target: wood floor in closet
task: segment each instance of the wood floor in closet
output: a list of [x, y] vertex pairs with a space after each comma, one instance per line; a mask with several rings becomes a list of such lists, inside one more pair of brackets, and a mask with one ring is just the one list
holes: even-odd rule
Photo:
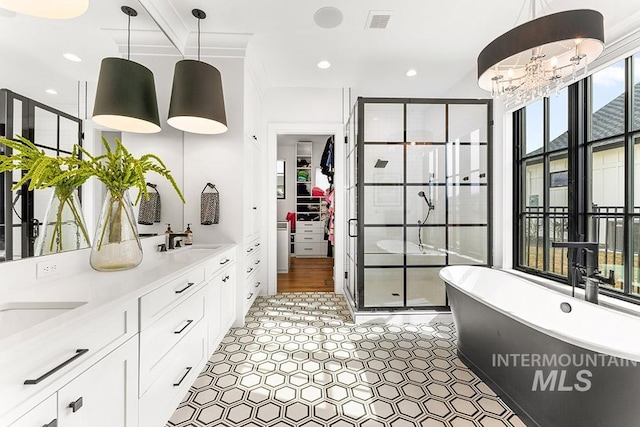
[[291, 257], [290, 262], [290, 268], [288, 273], [281, 273], [277, 275], [277, 293], [290, 292], [334, 292], [333, 275], [333, 258], [301, 258]]

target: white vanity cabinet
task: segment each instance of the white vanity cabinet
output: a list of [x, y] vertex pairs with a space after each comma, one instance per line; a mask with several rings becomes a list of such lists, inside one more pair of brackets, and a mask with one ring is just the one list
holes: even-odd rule
[[244, 324], [244, 317], [260, 292], [262, 285], [262, 268], [264, 256], [261, 247], [260, 237], [250, 241], [245, 245], [244, 256], [243, 286], [238, 298], [237, 307], [238, 313], [236, 326]]
[[119, 427], [134, 427], [138, 425], [138, 400], [136, 396], [138, 373], [138, 337], [133, 337], [76, 377], [12, 424], [11, 427]]

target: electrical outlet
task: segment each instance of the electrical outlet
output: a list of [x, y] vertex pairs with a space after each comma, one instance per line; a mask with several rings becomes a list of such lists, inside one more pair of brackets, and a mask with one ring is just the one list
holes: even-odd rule
[[59, 273], [58, 264], [54, 261], [45, 261], [37, 263], [37, 267], [36, 276], [37, 278], [41, 278], [51, 276]]

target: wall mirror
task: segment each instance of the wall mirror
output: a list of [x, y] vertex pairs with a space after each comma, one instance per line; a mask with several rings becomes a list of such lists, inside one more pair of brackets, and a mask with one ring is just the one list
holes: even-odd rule
[[[127, 57], [127, 18], [120, 9], [122, 4], [113, 0], [91, 2], [85, 14], [74, 19], [58, 20], [38, 18], [14, 13], [0, 8], [0, 24], [8, 37], [0, 38], [0, 47], [5, 58], [10, 58], [11, 65], [3, 68], [0, 78], [0, 88], [8, 89], [0, 103], [0, 134], [9, 138], [21, 135], [31, 140], [49, 155], [67, 155], [75, 143], [82, 139], [84, 146], [95, 155], [102, 149], [99, 136], [102, 132], [91, 120], [93, 103], [101, 60], [106, 57]], [[0, 262], [36, 256], [36, 242], [53, 189], [45, 189], [27, 193], [22, 189], [13, 190], [11, 186], [23, 176], [20, 170], [0, 175]], [[160, 49], [162, 54], [182, 58], [138, 0], [127, 3], [139, 13], [131, 22], [131, 58], [144, 64]], [[93, 238], [94, 227], [102, 199], [101, 184], [89, 182], [79, 191], [89, 236]], [[170, 91], [157, 82], [157, 91]], [[114, 132], [104, 132], [108, 139], [113, 136]], [[140, 229], [140, 233], [149, 231]]]
[[285, 169], [286, 164], [285, 160], [277, 160], [276, 165], [276, 180], [277, 190], [276, 188], [277, 195], [277, 199], [286, 199], [286, 182], [285, 178], [286, 174], [286, 167]]

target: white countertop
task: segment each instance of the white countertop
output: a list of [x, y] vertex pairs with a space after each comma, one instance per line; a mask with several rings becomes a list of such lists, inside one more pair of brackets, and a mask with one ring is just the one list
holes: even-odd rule
[[56, 301], [75, 302], [87, 302], [82, 305], [0, 339], [0, 348], [2, 352], [43, 337], [47, 334], [72, 325], [109, 310], [124, 300], [130, 301], [152, 291], [167, 282], [178, 277], [191, 268], [235, 246], [234, 244], [212, 244], [186, 247], [164, 252], [145, 251], [142, 263], [135, 268], [116, 272], [100, 272], [88, 269], [73, 275], [56, 277], [55, 279], [27, 285], [22, 289], [12, 285], [9, 292], [2, 292], [4, 286], [0, 286], [0, 304], [31, 302], [52, 302]]

